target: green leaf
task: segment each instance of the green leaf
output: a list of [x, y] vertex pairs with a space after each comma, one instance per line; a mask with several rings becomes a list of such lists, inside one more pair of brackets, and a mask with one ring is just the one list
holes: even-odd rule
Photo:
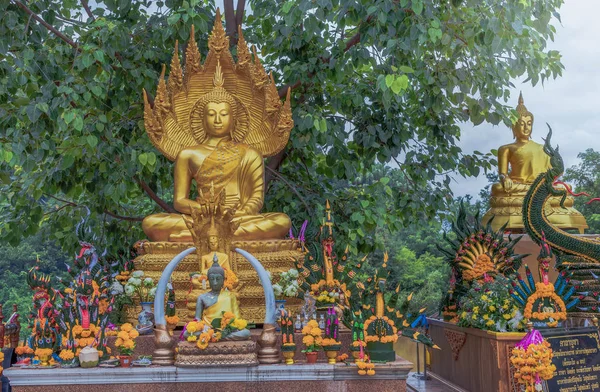
[[138, 158], [140, 162], [143, 166], [147, 166], [146, 165], [148, 161], [148, 155], [145, 153], [143, 153], [139, 155]]
[[416, 15], [420, 15], [422, 13], [423, 9], [423, 4], [422, 0], [413, 0], [412, 5], [412, 9]]
[[68, 169], [69, 168], [73, 165], [74, 161], [74, 157], [71, 155], [64, 155], [61, 162], [61, 169], [64, 170]]
[[84, 128], [83, 127], [84, 124], [82, 116], [76, 116], [73, 122], [73, 126], [75, 130], [80, 131]]
[[315, 118], [313, 122], [313, 125], [315, 129], [319, 131], [320, 129], [320, 123], [319, 119]]
[[63, 112], [62, 117], [66, 124], [70, 124], [74, 119], [75, 117], [75, 112], [71, 110]]
[[89, 53], [85, 53], [81, 55], [81, 61], [85, 68], [87, 68], [91, 66], [94, 62], [94, 58]]
[[93, 135], [88, 135], [86, 138], [88, 144], [91, 148], [95, 148], [96, 147], [98, 143], [98, 139]]
[[100, 50], [95, 50], [93, 53], [94, 58], [98, 61], [102, 63], [104, 63], [105, 58], [104, 57], [104, 52]]
[[390, 88], [394, 82], [395, 78], [394, 75], [386, 75], [385, 78], [385, 83], [388, 88]]
[[411, 67], [405, 66], [400, 66], [399, 68], [402, 72], [407, 73], [414, 73], [414, 71]]
[[294, 4], [293, 1], [287, 1], [287, 2], [283, 4], [282, 9], [282, 13], [287, 14], [288, 14]]
[[148, 153], [147, 154], [147, 160], [148, 164], [149, 164], [153, 166], [156, 162], [156, 155], [152, 152]]
[[172, 26], [173, 25], [177, 23], [181, 17], [182, 16], [178, 13], [174, 13], [168, 17], [167, 20], [168, 25]]
[[379, 180], [383, 185], [387, 185], [390, 181], [390, 178], [388, 177], [383, 177]]

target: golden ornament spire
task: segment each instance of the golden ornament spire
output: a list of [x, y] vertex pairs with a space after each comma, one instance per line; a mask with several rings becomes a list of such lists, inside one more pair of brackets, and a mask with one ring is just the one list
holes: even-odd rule
[[517, 114], [518, 112], [519, 117], [527, 116], [531, 116], [533, 121], [533, 114], [530, 112], [528, 110], [524, 104], [524, 100], [521, 91], [518, 100], [518, 104], [516, 108]]
[[221, 9], [217, 8], [216, 15], [212, 31], [209, 37], [208, 44], [210, 50], [214, 51], [218, 58], [220, 57], [221, 53], [225, 50], [229, 48], [229, 38], [226, 34], [223, 26], [221, 18], [220, 10]]
[[179, 58], [178, 42], [176, 39], [174, 51], [171, 63], [169, 77], [167, 85], [167, 88], [171, 96], [177, 93], [183, 89], [183, 70], [182, 70]]

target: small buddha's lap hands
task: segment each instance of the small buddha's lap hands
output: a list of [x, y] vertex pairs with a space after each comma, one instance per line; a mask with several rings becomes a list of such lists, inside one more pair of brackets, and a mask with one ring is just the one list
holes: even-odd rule
[[510, 177], [505, 177], [502, 182], [504, 190], [507, 192], [510, 192], [513, 186], [513, 182], [511, 178], [510, 180]]

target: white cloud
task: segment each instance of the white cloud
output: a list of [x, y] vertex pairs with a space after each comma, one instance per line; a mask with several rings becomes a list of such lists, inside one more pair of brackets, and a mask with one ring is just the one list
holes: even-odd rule
[[[546, 122], [553, 128], [553, 144], [558, 144], [566, 167], [578, 164], [577, 154], [589, 148], [600, 150], [600, 112], [598, 105], [600, 90], [600, 73], [597, 68], [600, 63], [600, 46], [597, 41], [600, 34], [600, 24], [597, 20], [597, 16], [600, 12], [600, 1], [596, 0], [567, 1], [560, 11], [562, 25], [554, 21], [557, 31], [554, 43], [550, 43], [551, 48], [560, 51], [565, 69], [559, 79], [547, 81], [543, 87], [540, 83], [535, 87], [515, 81], [516, 88], [512, 94], [512, 103], [516, 107], [519, 90], [523, 92], [525, 105], [535, 116], [533, 139], [540, 143], [547, 132]], [[484, 152], [513, 141], [511, 129], [502, 125], [494, 127], [488, 124], [475, 127], [468, 124], [462, 127], [462, 134], [459, 146], [466, 152], [477, 150]], [[466, 194], [476, 195], [488, 182], [482, 173], [478, 178], [464, 179], [456, 174], [452, 187], [456, 196], [462, 196]]]

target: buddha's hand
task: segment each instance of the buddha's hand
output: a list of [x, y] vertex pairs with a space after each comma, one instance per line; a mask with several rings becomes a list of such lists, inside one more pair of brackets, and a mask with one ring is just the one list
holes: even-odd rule
[[505, 177], [502, 182], [504, 190], [507, 192], [510, 192], [513, 186], [513, 182], [511, 178], [509, 177]]

